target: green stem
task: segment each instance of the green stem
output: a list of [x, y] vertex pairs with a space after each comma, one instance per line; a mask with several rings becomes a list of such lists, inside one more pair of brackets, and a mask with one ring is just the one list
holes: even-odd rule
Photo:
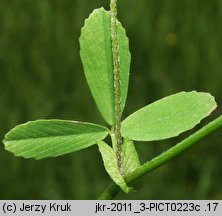
[[116, 150], [118, 162], [118, 166], [121, 172], [122, 164], [122, 145], [121, 124], [121, 91], [120, 70], [120, 66], [119, 45], [119, 41], [117, 27], [117, 0], [111, 0], [110, 6], [111, 14], [111, 37], [112, 43], [113, 63], [114, 82], [114, 86], [115, 102], [114, 100], [115, 106], [115, 121], [114, 130], [116, 145]]
[[[183, 152], [188, 149], [195, 144], [212, 133], [218, 129], [222, 127], [222, 115], [216, 119], [205, 126], [190, 136], [173, 147], [164, 152], [150, 161], [147, 162], [141, 166], [136, 170], [132, 173], [130, 174], [126, 177], [126, 181], [128, 184], [131, 183], [140, 177], [146, 174], [164, 164], [179, 155]], [[100, 199], [113, 199], [118, 193], [120, 189], [115, 183], [111, 183], [108, 187], [99, 198]]]

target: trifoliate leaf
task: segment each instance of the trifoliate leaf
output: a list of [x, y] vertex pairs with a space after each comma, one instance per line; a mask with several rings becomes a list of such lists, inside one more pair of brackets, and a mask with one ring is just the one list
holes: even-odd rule
[[134, 145], [133, 141], [127, 138], [125, 138], [122, 146], [123, 168], [122, 166], [124, 176], [126, 176], [137, 169], [140, 165], [140, 163], [138, 155]]
[[13, 129], [7, 134], [6, 134], [4, 142], [6, 150], [7, 150], [13, 153], [17, 156], [21, 156], [25, 158], [34, 158], [39, 159], [58, 156], [77, 151], [88, 147], [96, 143], [97, 141], [102, 140], [108, 135], [108, 129], [99, 125], [88, 123], [60, 120], [38, 120], [30, 122], [17, 126]]
[[193, 92], [182, 92], [166, 97], [151, 104], [137, 111], [131, 115], [122, 122], [122, 135], [128, 137], [133, 140], [140, 141], [144, 141], [161, 140], [172, 137], [178, 136], [179, 134], [192, 128], [200, 122], [204, 118], [210, 114], [216, 107], [216, 103], [213, 97], [208, 93], [192, 91]]
[[102, 141], [99, 141], [98, 144], [99, 150], [102, 156], [103, 162], [104, 162], [104, 166], [107, 172], [113, 181], [126, 193], [128, 193], [130, 190], [121, 174], [119, 169], [116, 155], [114, 151], [109, 145]]
[[[89, 18], [85, 21], [85, 25], [82, 29], [80, 40], [80, 53], [83, 65], [86, 78], [95, 101], [105, 120], [111, 125], [113, 125], [114, 121], [115, 112], [114, 107], [114, 90], [113, 71], [112, 48], [111, 42], [110, 21], [111, 23], [110, 13], [106, 11], [102, 8], [93, 11]], [[122, 106], [122, 111], [127, 97], [129, 74], [130, 62], [129, 43], [124, 29], [118, 21], [119, 48], [120, 56], [120, 74], [121, 84]]]

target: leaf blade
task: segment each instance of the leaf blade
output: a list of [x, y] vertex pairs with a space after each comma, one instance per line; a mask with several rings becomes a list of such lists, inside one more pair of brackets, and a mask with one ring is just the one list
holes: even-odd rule
[[166, 97], [140, 109], [125, 119], [122, 123], [122, 132], [123, 136], [126, 136], [133, 140], [140, 141], [149, 141], [160, 140], [169, 138], [177, 136], [181, 133], [192, 128], [200, 122], [204, 118], [210, 114], [216, 107], [216, 103], [214, 99], [210, 94], [201, 92], [191, 91], [193, 92], [182, 92]]
[[[102, 115], [107, 122], [107, 123], [111, 125], [115, 122], [114, 93], [113, 71], [112, 52], [110, 26], [110, 13], [106, 11], [102, 8], [101, 8], [93, 11], [93, 12], [85, 22], [85, 24], [81, 31], [80, 44], [80, 54], [82, 61], [84, 69], [85, 76], [87, 80], [89, 86], [94, 99]], [[129, 43], [125, 31], [120, 23], [118, 21], [118, 27], [120, 54], [120, 75], [121, 83], [122, 105], [122, 110], [123, 110], [127, 96], [129, 75], [130, 61], [131, 58], [129, 50]]]
[[129, 138], [125, 138], [122, 146], [123, 164], [123, 172], [124, 176], [126, 176], [136, 170], [140, 165], [140, 161], [136, 150], [135, 147], [134, 143]]
[[116, 155], [114, 151], [109, 145], [102, 141], [98, 141], [100, 142], [97, 142], [99, 149], [100, 153], [101, 153], [104, 164], [104, 166], [111, 179], [126, 193], [130, 193], [130, 189], [127, 185], [119, 170], [118, 166], [117, 159]]
[[99, 125], [89, 123], [61, 120], [40, 120], [28, 122], [24, 124], [17, 126], [6, 134], [3, 142], [7, 151], [13, 152], [16, 156], [20, 156], [26, 158], [32, 158], [39, 159], [58, 156], [73, 152], [89, 147], [94, 144], [99, 140], [104, 139], [108, 134], [108, 129]]

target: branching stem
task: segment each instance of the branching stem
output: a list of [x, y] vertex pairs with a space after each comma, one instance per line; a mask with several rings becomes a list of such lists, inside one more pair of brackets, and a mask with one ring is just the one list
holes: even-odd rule
[[[205, 126], [187, 138], [171, 148], [161, 154], [150, 161], [147, 162], [141, 166], [136, 170], [132, 173], [130, 174], [126, 177], [126, 181], [128, 184], [134, 181], [140, 177], [146, 174], [164, 164], [171, 160], [195, 144], [215, 131], [220, 128], [222, 128], [222, 115], [216, 119]], [[120, 189], [115, 183], [111, 183], [108, 187], [104, 192], [99, 198], [104, 200], [107, 199], [113, 199], [118, 193]]]
[[118, 162], [118, 166], [121, 172], [122, 162], [122, 145], [121, 124], [121, 112], [122, 114], [121, 105], [121, 89], [120, 70], [120, 66], [119, 45], [119, 40], [117, 26], [117, 0], [111, 0], [110, 6], [111, 14], [111, 37], [112, 43], [113, 63], [114, 83], [115, 99], [114, 104], [115, 102], [115, 121], [114, 130], [116, 145], [117, 156]]

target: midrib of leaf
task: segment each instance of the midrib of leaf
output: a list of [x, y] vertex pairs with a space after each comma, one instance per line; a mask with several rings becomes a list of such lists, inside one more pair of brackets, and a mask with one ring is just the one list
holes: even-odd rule
[[124, 177], [135, 170], [136, 169], [140, 166], [140, 163], [138, 155], [135, 147], [134, 142], [127, 138], [124, 138], [123, 147], [122, 145], [123, 157], [123, 161], [122, 172], [124, 176]]
[[[80, 42], [80, 54], [83, 65], [85, 75], [91, 91], [93, 97], [102, 115], [109, 125], [113, 126], [115, 122], [115, 106], [114, 83], [112, 53], [111, 33], [110, 24], [111, 13], [107, 11], [102, 8], [100, 8], [93, 11], [85, 22], [84, 26], [81, 31]], [[126, 100], [129, 75], [130, 60], [129, 45], [128, 39], [125, 31], [120, 22], [117, 21], [118, 27], [119, 40], [119, 52], [121, 60], [120, 65], [120, 73], [122, 98], [121, 105], [121, 114]]]
[[18, 156], [22, 156], [28, 158], [33, 157], [39, 159], [48, 156], [56, 156], [80, 150], [96, 144], [97, 141], [104, 139], [108, 135], [109, 131], [108, 129], [102, 126], [90, 123], [69, 121], [52, 119], [53, 120], [39, 120], [26, 123], [18, 126], [13, 129], [6, 135], [4, 140], [5, 148], [13, 153]]
[[119, 185], [124, 192], [127, 193], [131, 190], [130, 189], [127, 185], [119, 169], [116, 154], [112, 148], [109, 145], [102, 141], [99, 141], [98, 144], [100, 153], [101, 153], [105, 168], [109, 175], [116, 184]]
[[[84, 134], [85, 135], [96, 133], [100, 133], [102, 132], [103, 134], [103, 131], [97, 132], [96, 130], [95, 132], [91, 132], [85, 133], [85, 132], [81, 134], [82, 133], [76, 134], [68, 134], [54, 135], [56, 136], [51, 135], [47, 136], [48, 135], [35, 137], [31, 138], [26, 136], [27, 135], [22, 135], [27, 137], [23, 138], [21, 138], [10, 140], [10, 139], [5, 142], [19, 141], [26, 140], [42, 139], [47, 138], [47, 139], [50, 138], [68, 137], [73, 136], [80, 136]], [[14, 134], [20, 135], [20, 133], [13, 131], [13, 135]], [[26, 129], [26, 131], [30, 130], [31, 131], [30, 129]], [[54, 130], [55, 132], [57, 131], [55, 130]], [[7, 137], [6, 138], [7, 140]]]
[[[85, 49], [82, 48], [82, 53], [83, 51], [84, 55], [86, 55], [88, 59], [88, 61], [92, 62], [90, 57], [88, 53]], [[107, 58], [108, 60], [107, 52], [105, 52], [106, 58], [105, 64], [106, 64], [107, 71], [109, 71], [108, 61]], [[108, 47], [104, 39], [104, 46], [107, 48], [104, 50], [108, 50]], [[101, 66], [101, 63], [99, 63], [98, 58], [96, 64], [100, 66]], [[89, 30], [90, 34], [93, 34], [94, 32], [94, 30], [93, 32], [90, 28]], [[102, 27], [103, 33], [104, 35], [104, 28], [105, 30], [104, 26], [105, 26], [103, 23], [103, 29]], [[97, 80], [98, 80], [98, 76], [99, 76], [97, 72], [96, 75]], [[91, 44], [87, 43], [88, 46], [91, 46]], [[92, 63], [95, 64], [95, 62]], [[104, 24], [104, 21], [103, 22]]]
[[[73, 142], [69, 140], [66, 141], [68, 142], [63, 142], [62, 144], [58, 145], [55, 147], [53, 146], [46, 150], [41, 151], [39, 155], [37, 156], [42, 157], [44, 157], [42, 156], [46, 157], [53, 153], [53, 154], [57, 154], [61, 151], [63, 150], [63, 151], [65, 150], [66, 151], [70, 149], [71, 150], [73, 145], [67, 145], [68, 146], [66, 147], [61, 147], [63, 148], [59, 147], [62, 146], [66, 143], [67, 144], [70, 142]], [[77, 147], [80, 147], [82, 145], [83, 141], [82, 139], [82, 143], [81, 141], [77, 142], [79, 143], [74, 145]], [[33, 149], [33, 154], [30, 156], [34, 156], [35, 154], [34, 150], [36, 149]], [[59, 149], [60, 150], [56, 150], [52, 151], [53, 148]], [[87, 139], [84, 139], [84, 141], [87, 141]], [[91, 143], [93, 142], [89, 142], [89, 146]], [[95, 143], [96, 145], [96, 142]]]
[[[26, 134], [28, 130], [30, 133], [30, 135], [26, 135], [22, 134], [23, 138], [21, 138], [21, 134], [22, 133], [17, 132], [17, 127], [13, 129], [10, 131], [10, 135], [6, 134], [5, 139], [7, 141], [25, 140], [30, 139], [48, 138], [57, 137], [70, 136], [77, 135], [81, 135], [83, 134], [82, 129], [74, 128], [70, 128], [69, 126], [63, 125], [62, 126], [53, 124], [53, 127], [54, 128], [41, 125], [34, 125], [35, 129], [30, 127], [22, 130], [25, 131]], [[83, 127], [86, 126], [86, 128], [84, 128], [84, 134], [87, 134], [101, 132], [103, 131], [96, 131], [98, 130], [92, 131], [92, 129], [87, 129], [87, 124], [85, 123], [80, 123]], [[50, 133], [43, 133], [41, 132], [44, 127], [47, 131], [51, 130]], [[12, 134], [15, 135], [17, 134], [20, 138], [7, 138], [12, 136]], [[65, 132], [66, 134], [59, 134], [60, 130], [61, 131], [64, 133], [64, 130], [66, 130]], [[102, 126], [99, 127], [104, 128], [108, 133], [108, 129]], [[59, 135], [51, 135], [52, 131], [53, 132]], [[30, 122], [27, 123], [23, 125], [29, 125]], [[34, 135], [38, 137], [34, 137], [30, 138], [30, 136], [34, 136]], [[74, 122], [72, 123], [79, 124], [76, 122], [72, 121]], [[41, 133], [43, 135], [38, 135]], [[41, 129], [42, 130], [37, 130], [37, 129]], [[38, 131], [38, 133], [35, 132]], [[86, 131], [89, 130], [91, 131]]]
[[213, 97], [208, 93], [192, 91], [190, 92], [180, 92], [176, 94], [166, 97], [142, 108], [134, 113], [122, 122], [122, 132], [124, 136], [128, 136], [131, 140], [144, 141], [159, 140], [168, 138], [176, 136], [183, 132], [192, 128], [200, 122], [204, 118], [210, 114], [217, 106], [215, 101]]
[[[8, 142], [13, 143], [11, 142], [15, 142], [15, 144], [13, 144], [13, 148], [14, 146], [18, 151], [22, 149], [24, 149], [28, 147], [26, 146], [30, 146], [30, 148], [33, 144], [32, 140], [46, 141], [51, 142], [52, 140], [59, 139], [59, 137], [76, 138], [81, 139], [81, 136], [83, 136], [91, 134], [92, 133], [86, 133], [82, 134], [76, 135], [71, 135], [53, 136], [45, 137], [35, 138], [23, 139], [19, 140], [5, 141], [7, 147], [7, 145], [9, 146], [10, 144], [7, 144]], [[25, 145], [21, 146], [19, 142], [24, 142], [25, 139], [26, 142], [30, 141], [30, 144], [26, 145], [25, 148], [24, 147], [24, 146]], [[48, 143], [46, 142], [41, 144], [40, 144], [36, 147], [40, 147]], [[64, 143], [64, 142], [60, 144], [61, 145], [65, 144]], [[17, 147], [19, 144], [21, 147]], [[60, 145], [56, 145], [57, 148]], [[87, 140], [85, 137], [84, 140]], [[102, 133], [104, 132], [99, 132]], [[68, 141], [70, 141], [69, 139]], [[33, 147], [32, 149], [34, 149]]]
[[[93, 138], [91, 137], [81, 139], [81, 136], [84, 136], [86, 134], [82, 135], [73, 135], [74, 138], [79, 137], [79, 140], [72, 145], [68, 145], [66, 144], [74, 142], [72, 141], [74, 140], [69, 140], [61, 142], [60, 144], [54, 145], [54, 140], [58, 137], [52, 137], [49, 141], [48, 138], [39, 138], [39, 140], [43, 140], [42, 144], [38, 144], [37, 146], [33, 147], [33, 142], [32, 144], [31, 140], [35, 140], [30, 138], [30, 143], [25, 145], [25, 148], [23, 145], [23, 148], [15, 148], [17, 147], [15, 146], [21, 144], [18, 142], [24, 142], [24, 140], [15, 141], [17, 144], [13, 144], [13, 148], [11, 146], [10, 149], [17, 149], [16, 150], [16, 155], [20, 155], [22, 153], [24, 156], [27, 152], [29, 157], [36, 155], [41, 158], [42, 156], [46, 157], [52, 154], [54, 154], [53, 155], [57, 153], [62, 152], [62, 150], [66, 150], [66, 151], [70, 149], [71, 150], [73, 145], [78, 148], [79, 147], [81, 147], [82, 143], [83, 143], [88, 140], [90, 140]], [[48, 144], [50, 144], [46, 150], [42, 150], [38, 153], [36, 153], [36, 150], [41, 149], [42, 145], [43, 146]], [[96, 143], [96, 141], [92, 141], [87, 144], [90, 145], [93, 143], [97, 144]], [[64, 144], [65, 144], [68, 146], [60, 148], [62, 147], [60, 146], [64, 146]], [[54, 149], [60, 149], [58, 150], [52, 150]], [[14, 141], [9, 141], [9, 142], [13, 142]], [[33, 152], [31, 155], [30, 152]], [[45, 139], [46, 141], [45, 143], [44, 141]], [[7, 141], [6, 144], [7, 146]], [[86, 146], [88, 145], [83, 145]], [[25, 151], [23, 150], [26, 149]]]
[[[109, 62], [108, 58], [109, 56], [107, 52], [107, 50], [111, 50], [108, 48], [110, 48], [108, 44], [107, 45], [106, 40], [104, 40], [104, 45], [105, 47], [104, 52], [106, 56], [105, 61], [102, 62], [106, 64], [106, 67], [107, 71], [110, 71]], [[85, 55], [87, 56], [88, 61], [89, 61], [94, 64], [95, 64], [95, 62], [92, 62], [92, 61], [88, 53], [87, 49], [84, 49], [85, 46], [81, 48], [81, 52]], [[108, 30], [104, 27], [106, 27], [105, 23], [104, 19], [105, 21], [104, 13], [102, 16], [102, 27], [101, 29], [103, 33], [103, 35], [106, 35], [106, 32], [104, 31]], [[94, 34], [95, 29], [88, 28], [87, 30], [89, 33], [90, 34]], [[112, 92], [113, 88], [113, 84], [112, 86], [113, 81], [113, 79], [110, 83], [109, 88], [110, 90], [108, 91]], [[112, 97], [109, 95], [106, 96], [109, 97], [109, 100], [106, 101], [112, 101], [114, 108], [114, 101]], [[101, 67], [101, 62], [96, 58], [96, 64], [100, 66], [98, 67]], [[102, 75], [98, 73], [95, 73], [96, 75], [97, 80], [99, 80], [99, 78], [98, 77]], [[90, 47], [92, 45], [88, 43], [87, 44], [88, 46], [86, 47]], [[99, 88], [97, 92], [99, 93]], [[96, 13], [96, 12], [97, 11], [93, 12]], [[86, 19], [86, 21], [85, 24], [87, 21]], [[86, 29], [84, 30], [86, 31]], [[112, 78], [111, 76], [110, 78]], [[90, 17], [89, 18], [90, 20]], [[97, 104], [97, 101], [96, 102]], [[111, 112], [112, 114], [112, 111]], [[102, 114], [103, 116], [103, 113]], [[114, 113], [113, 114], [114, 116]]]
[[[105, 52], [106, 54], [106, 63], [107, 71], [109, 71], [109, 63], [108, 62], [109, 56], [107, 52]], [[103, 29], [103, 34], [105, 35], [106, 28], [105, 27], [105, 23], [104, 25], [105, 21], [104, 18], [105, 20], [104, 14], [102, 18], [103, 18], [103, 26], [102, 31]], [[109, 50], [109, 46], [106, 41], [105, 39], [104, 41], [104, 45], [106, 48], [106, 50]], [[114, 82], [113, 78], [110, 83], [114, 83]], [[112, 90], [112, 85], [111, 87], [111, 92]], [[114, 106], [114, 102], [113, 100], [113, 104]], [[111, 38], [110, 39], [111, 41]]]
[[[222, 115], [221, 115], [191, 135], [189, 137], [178, 143], [172, 147], [151, 160], [145, 163], [132, 173], [131, 173], [126, 177], [126, 181], [128, 184], [140, 178], [146, 174], [160, 167], [160, 166], [165, 164], [179, 155], [186, 151], [190, 148], [197, 143], [210, 135], [214, 132], [222, 128]], [[120, 189], [115, 183], [111, 183], [99, 198], [101, 200], [110, 200], [114, 198], [116, 196]]]

